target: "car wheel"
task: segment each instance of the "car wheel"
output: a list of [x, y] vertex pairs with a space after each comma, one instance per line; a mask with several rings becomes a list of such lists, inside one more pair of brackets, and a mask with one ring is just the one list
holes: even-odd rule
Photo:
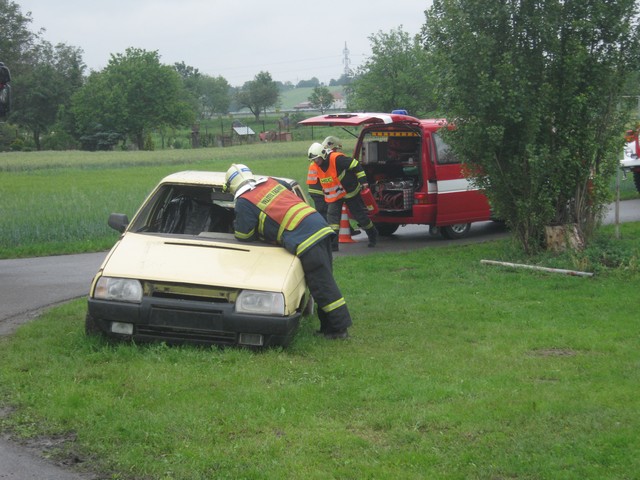
[[640, 192], [640, 172], [633, 172], [635, 186], [639, 194]]
[[470, 223], [464, 223], [462, 224], [457, 224], [446, 226], [440, 227], [441, 234], [448, 239], [460, 239], [465, 237], [469, 234], [471, 225]]
[[376, 223], [375, 226], [381, 236], [390, 236], [394, 234], [397, 230], [399, 228], [399, 224], [385, 223]]

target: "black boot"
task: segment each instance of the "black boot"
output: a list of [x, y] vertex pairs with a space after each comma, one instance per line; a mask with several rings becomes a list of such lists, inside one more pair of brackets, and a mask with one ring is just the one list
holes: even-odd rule
[[378, 236], [378, 232], [375, 226], [365, 230], [369, 240], [368, 247], [375, 247], [377, 244]]

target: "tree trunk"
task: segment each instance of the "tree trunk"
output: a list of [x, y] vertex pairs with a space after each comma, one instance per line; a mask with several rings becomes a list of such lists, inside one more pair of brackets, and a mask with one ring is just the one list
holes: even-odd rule
[[584, 241], [581, 236], [578, 228], [576, 224], [566, 224], [568, 225], [549, 226], [545, 227], [545, 234], [547, 250], [550, 250], [554, 252], [561, 252], [569, 249], [577, 251], [584, 249]]

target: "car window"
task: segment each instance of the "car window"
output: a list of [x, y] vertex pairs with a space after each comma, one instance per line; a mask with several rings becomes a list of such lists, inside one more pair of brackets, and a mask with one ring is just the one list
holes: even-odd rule
[[141, 209], [129, 231], [153, 233], [163, 233], [193, 235], [198, 235], [204, 232], [213, 232], [232, 233], [234, 216], [233, 203], [233, 197], [229, 194], [222, 194], [207, 186], [171, 185], [164, 184], [149, 199]]
[[438, 164], [451, 164], [460, 163], [458, 159], [453, 152], [450, 147], [438, 134], [434, 133], [433, 138], [435, 143], [436, 149], [437, 160]]

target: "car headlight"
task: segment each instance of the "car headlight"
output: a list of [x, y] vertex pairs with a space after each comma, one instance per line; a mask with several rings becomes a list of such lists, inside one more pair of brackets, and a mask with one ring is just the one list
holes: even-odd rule
[[142, 299], [143, 291], [140, 281], [133, 279], [116, 278], [103, 276], [97, 281], [94, 296], [95, 299], [122, 301], [123, 302], [140, 303]]
[[273, 315], [284, 316], [284, 297], [282, 293], [244, 290], [237, 296], [235, 307], [236, 312], [241, 313]]

